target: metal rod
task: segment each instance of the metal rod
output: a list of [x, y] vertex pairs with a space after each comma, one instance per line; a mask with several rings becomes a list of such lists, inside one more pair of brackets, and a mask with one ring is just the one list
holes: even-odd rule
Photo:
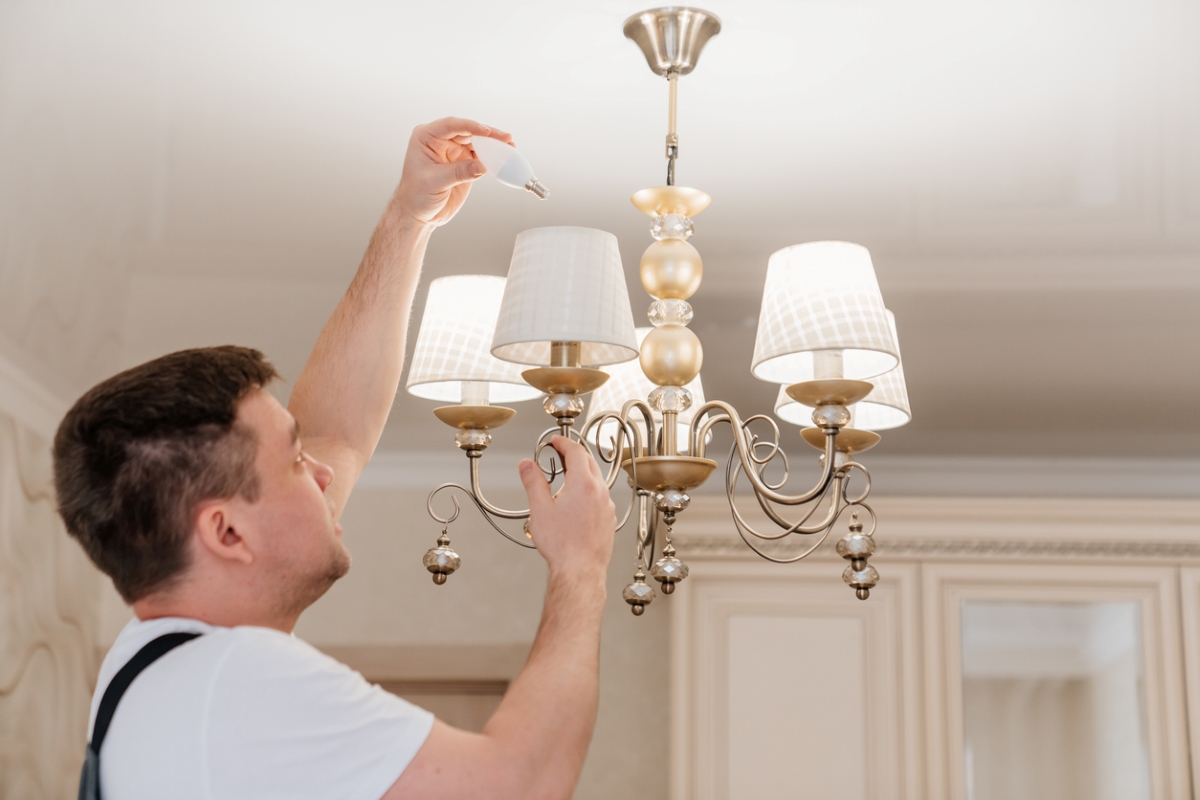
[[670, 71], [667, 77], [669, 85], [669, 102], [668, 125], [668, 136], [674, 136], [676, 133], [678, 72]]
[[662, 432], [663, 441], [661, 450], [663, 455], [670, 456], [677, 455], [677, 412], [673, 411], [663, 411]]
[[550, 362], [549, 366], [554, 367], [576, 368], [580, 366], [581, 352], [581, 342], [551, 342]]
[[675, 163], [678, 156], [678, 138], [676, 130], [677, 116], [677, 99], [678, 73], [672, 70], [667, 73], [669, 88], [668, 131], [666, 138], [666, 156], [668, 160], [667, 177], [666, 182], [668, 186], [675, 186]]
[[529, 510], [514, 511], [498, 507], [486, 500], [482, 493], [479, 476], [479, 456], [472, 456], [469, 458], [470, 464], [470, 494], [481, 510], [498, 517], [509, 519], [524, 519], [529, 517]]

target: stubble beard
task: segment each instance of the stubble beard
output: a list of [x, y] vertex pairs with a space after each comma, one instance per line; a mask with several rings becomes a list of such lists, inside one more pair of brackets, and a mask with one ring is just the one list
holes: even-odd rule
[[286, 588], [281, 594], [281, 611], [287, 616], [298, 616], [319, 599], [341, 578], [347, 574], [351, 566], [351, 555], [339, 539], [332, 541], [327, 556], [319, 567], [313, 569], [304, 574], [290, 576], [286, 581]]

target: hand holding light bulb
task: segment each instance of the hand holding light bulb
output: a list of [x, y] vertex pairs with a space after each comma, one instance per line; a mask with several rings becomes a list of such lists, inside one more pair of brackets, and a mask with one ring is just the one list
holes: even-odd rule
[[472, 147], [479, 161], [483, 163], [489, 173], [494, 175], [502, 184], [515, 188], [522, 188], [534, 194], [540, 199], [545, 199], [550, 191], [534, 175], [531, 165], [513, 146], [492, 138], [475, 135], [472, 139]]

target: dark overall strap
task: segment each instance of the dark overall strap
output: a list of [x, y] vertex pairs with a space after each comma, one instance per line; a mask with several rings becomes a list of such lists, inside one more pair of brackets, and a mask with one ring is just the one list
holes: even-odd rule
[[138, 675], [147, 667], [171, 650], [201, 635], [197, 633], [176, 632], [159, 636], [142, 647], [116, 674], [106, 689], [100, 702], [80, 781], [79, 800], [100, 800], [99, 780], [99, 753], [118, 704], [126, 691]]

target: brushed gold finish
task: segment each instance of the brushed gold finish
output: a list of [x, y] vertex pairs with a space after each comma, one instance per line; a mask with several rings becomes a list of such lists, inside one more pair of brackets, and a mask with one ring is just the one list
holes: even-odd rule
[[642, 212], [652, 217], [668, 214], [681, 214], [690, 218], [699, 214], [709, 207], [712, 200], [711, 196], [700, 190], [687, 187], [671, 186], [659, 186], [644, 189], [634, 193], [631, 198], [632, 203]]
[[[852, 428], [842, 428], [836, 436], [835, 447], [838, 452], [852, 454], [866, 451], [875, 446], [881, 439], [880, 435], [871, 431]], [[819, 450], [825, 450], [826, 435], [823, 430], [816, 428], [803, 428], [800, 432], [806, 443]]]
[[486, 406], [453, 405], [435, 408], [433, 412], [438, 419], [449, 426], [465, 430], [485, 430], [500, 427], [511, 419], [517, 412], [513, 409], [497, 406]]
[[799, 382], [788, 386], [785, 390], [789, 397], [802, 405], [813, 408], [823, 405], [840, 405], [847, 406], [860, 401], [869, 395], [874, 388], [873, 384], [865, 381], [842, 379], [834, 380], [815, 380]]
[[653, 243], [645, 251], [640, 262], [640, 276], [643, 286], [650, 295], [658, 299], [678, 299], [685, 300], [692, 296], [700, 286], [703, 275], [703, 265], [699, 252], [693, 245], [681, 239], [668, 238]]
[[699, 374], [703, 361], [703, 349], [696, 334], [684, 326], [671, 324], [653, 328], [643, 341], [640, 350], [640, 363], [644, 373], [650, 381], [660, 386], [685, 386]]
[[522, 371], [522, 377], [527, 383], [548, 394], [583, 394], [596, 390], [608, 380], [609, 374], [601, 370], [578, 367], [542, 367]]
[[550, 366], [575, 368], [580, 366], [581, 348], [581, 342], [556, 342], [551, 342]]
[[636, 476], [638, 488], [653, 492], [674, 489], [685, 492], [703, 484], [718, 466], [717, 462], [709, 459], [686, 456], [643, 456], [632, 460], [628, 459], [622, 463], [622, 467], [633, 476], [633, 468], [631, 461], [636, 462]]

